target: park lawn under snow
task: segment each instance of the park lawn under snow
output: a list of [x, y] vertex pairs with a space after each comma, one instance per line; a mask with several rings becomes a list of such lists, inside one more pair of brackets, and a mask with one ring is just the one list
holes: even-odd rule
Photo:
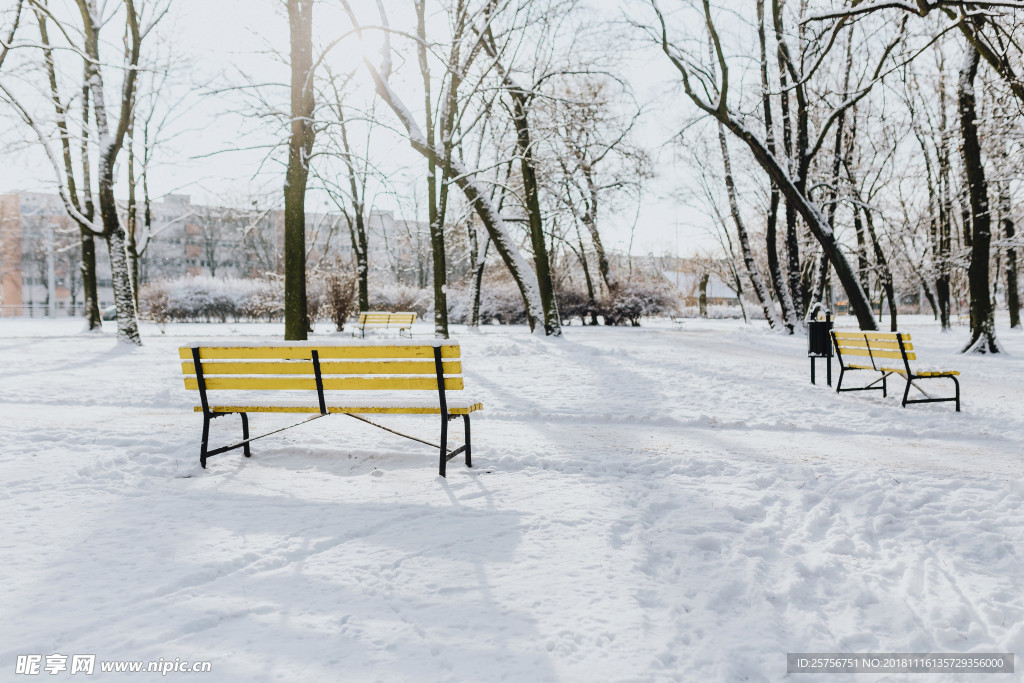
[[[0, 679], [11, 680], [17, 654], [96, 654], [99, 660], [210, 660], [214, 673], [180, 679], [230, 681], [423, 680], [598, 680], [773, 681], [786, 678], [786, 652], [1024, 652], [1024, 335], [1001, 329], [1005, 357], [961, 357], [966, 327], [941, 335], [931, 320], [910, 317], [904, 323], [925, 363], [962, 371], [963, 413], [949, 403], [899, 407], [897, 382], [886, 400], [875, 392], [842, 394], [810, 384], [804, 341], [733, 321], [652, 322], [641, 328], [567, 328], [561, 341], [530, 335], [522, 328], [486, 327], [480, 334], [461, 333], [467, 387], [486, 407], [474, 416], [474, 469], [451, 461], [447, 480], [437, 476], [434, 451], [338, 415], [255, 442], [251, 460], [236, 451], [212, 458], [206, 472], [197, 463], [201, 421], [182, 382], [176, 346], [193, 339], [269, 340], [280, 338], [281, 326], [248, 324], [144, 326], [143, 348], [119, 347], [112, 334], [79, 335], [77, 321], [0, 320], [0, 519]], [[435, 440], [436, 417], [391, 416], [387, 424]], [[237, 417], [213, 422], [214, 444], [238, 437]], [[282, 416], [255, 415], [256, 433], [284, 424]], [[917, 680], [913, 675], [847, 675], [848, 680]], [[1019, 680], [1019, 674], [999, 674], [984, 680]], [[970, 679], [938, 673], [928, 681]], [[948, 380], [924, 384], [940, 394]], [[430, 327], [413, 330], [427, 341]]]

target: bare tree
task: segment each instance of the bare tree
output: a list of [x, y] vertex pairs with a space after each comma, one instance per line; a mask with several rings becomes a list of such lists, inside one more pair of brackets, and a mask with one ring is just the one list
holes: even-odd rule
[[995, 336], [994, 307], [991, 297], [989, 270], [989, 255], [991, 239], [991, 219], [988, 200], [988, 186], [981, 156], [981, 147], [978, 136], [977, 109], [974, 86], [981, 55], [973, 45], [968, 43], [958, 85], [958, 95], [963, 158], [971, 211], [972, 252], [969, 273], [970, 288], [971, 338], [963, 350], [978, 353], [999, 353], [1000, 349]]
[[520, 170], [523, 187], [523, 203], [527, 216], [530, 238], [534, 256], [534, 264], [544, 318], [544, 327], [547, 334], [557, 336], [561, 334], [561, 326], [552, 284], [550, 260], [544, 232], [544, 221], [540, 204], [540, 188], [537, 177], [537, 166], [535, 162], [535, 143], [530, 120], [531, 107], [536, 95], [535, 88], [525, 88], [516, 81], [509, 68], [502, 63], [504, 50], [493, 37], [493, 22], [489, 21], [482, 32], [483, 38], [482, 44], [490, 57], [495, 68], [500, 75], [502, 86], [511, 100], [511, 116], [516, 132], [517, 151], [520, 163]]
[[[125, 249], [125, 232], [114, 196], [115, 164], [124, 144], [130, 121], [142, 41], [163, 15], [166, 8], [157, 7], [145, 27], [133, 0], [123, 0], [119, 9], [125, 28], [123, 62], [117, 67], [123, 72], [118, 107], [108, 107], [105, 88], [105, 66], [111, 62], [108, 55], [101, 55], [101, 31], [118, 15], [102, 15], [96, 0], [74, 0], [82, 24], [75, 31], [69, 30], [70, 20], [57, 19], [43, 0], [31, 0], [34, 7], [45, 17], [60, 27], [60, 32], [68, 42], [67, 49], [81, 57], [84, 63], [83, 102], [86, 96], [92, 101], [91, 124], [95, 126], [97, 150], [96, 178], [99, 216], [90, 215], [90, 177], [82, 178], [86, 202], [73, 198], [69, 184], [68, 165], [53, 148], [43, 119], [33, 114], [8, 86], [0, 82], [0, 90], [13, 105], [22, 120], [33, 129], [54, 171], [65, 209], [77, 224], [106, 239], [111, 266], [119, 341], [141, 345], [133, 289]], [[63, 131], [58, 127], [62, 139], [67, 140], [66, 105], [59, 104], [57, 120], [64, 121]], [[83, 120], [82, 139], [87, 140], [89, 123]], [[50, 45], [45, 41], [41, 46], [46, 61]], [[47, 62], [47, 69], [55, 68], [51, 57]], [[83, 257], [88, 258], [86, 246], [83, 242]], [[51, 85], [50, 100], [54, 100], [54, 91]], [[62, 142], [62, 153], [68, 149]], [[75, 42], [75, 36], [80, 36], [80, 43]]]
[[333, 120], [331, 125], [325, 127], [327, 138], [337, 147], [336, 152], [341, 158], [345, 171], [344, 182], [336, 182], [326, 174], [317, 174], [332, 201], [341, 212], [348, 228], [356, 270], [357, 304], [360, 311], [369, 310], [369, 248], [367, 224], [369, 206], [367, 202], [367, 186], [374, 172], [369, 154], [375, 120], [372, 109], [364, 119], [368, 125], [364, 149], [359, 153], [350, 141], [350, 130], [349, 109], [345, 102], [345, 93], [353, 74], [340, 78], [328, 70], [328, 83], [333, 99], [328, 104]]
[[81, 161], [84, 185], [80, 192], [76, 179], [71, 148], [71, 136], [68, 120], [68, 107], [62, 99], [58, 86], [53, 50], [50, 43], [46, 4], [35, 5], [35, 14], [39, 28], [41, 45], [51, 100], [54, 106], [56, 117], [56, 124], [60, 139], [63, 165], [63, 180], [67, 194], [75, 208], [87, 218], [87, 222], [75, 221], [79, 228], [81, 269], [83, 289], [83, 311], [87, 329], [92, 330], [100, 329], [102, 325], [98, 302], [97, 287], [95, 234], [92, 222], [95, 216], [90, 182], [88, 137], [89, 119], [89, 89], [84, 80], [81, 92], [82, 112], [82, 132]]
[[[494, 245], [520, 290], [532, 330], [539, 323], [544, 326], [543, 309], [536, 277], [526, 264], [510, 236], [500, 210], [493, 202], [490, 194], [476, 178], [477, 172], [464, 166], [459, 160], [453, 158], [446, 161], [452, 182], [459, 187], [487, 230]], [[391, 68], [390, 40], [387, 40], [380, 68], [364, 57], [364, 63], [375, 85], [377, 94], [398, 118], [412, 148], [425, 157], [445, 159], [444, 150], [428, 145], [427, 140], [409, 109], [390, 84]], [[362, 26], [347, 0], [340, 0], [357, 32], [362, 30]], [[380, 6], [385, 38], [389, 38], [390, 32], [382, 6]], [[488, 20], [489, 13], [483, 12], [476, 15], [473, 21], [485, 24]]]
[[[729, 84], [729, 66], [719, 39], [708, 0], [703, 1], [704, 20], [713, 44], [716, 64], [719, 75], [717, 82], [712, 83], [709, 71], [695, 68], [693, 58], [677, 48], [669, 41], [666, 20], [656, 2], [652, 1], [659, 27], [655, 35], [663, 51], [681, 75], [683, 87], [689, 99], [702, 111], [720, 122], [735, 136], [744, 142], [760, 166], [778, 186], [785, 199], [796, 208], [834, 266], [841, 283], [846, 291], [852, 308], [862, 329], [875, 330], [877, 326], [871, 307], [856, 275], [839, 246], [832, 227], [818, 205], [802, 190], [798, 181], [767, 148], [765, 141], [739, 119], [728, 106]], [[895, 45], [896, 40], [887, 46], [873, 73], [873, 77], [853, 95], [848, 97], [827, 117], [805, 156], [813, 157], [823, 144], [827, 133], [841, 111], [850, 107], [865, 96], [880, 77], [883, 65]], [[824, 60], [825, 49], [818, 62]]]

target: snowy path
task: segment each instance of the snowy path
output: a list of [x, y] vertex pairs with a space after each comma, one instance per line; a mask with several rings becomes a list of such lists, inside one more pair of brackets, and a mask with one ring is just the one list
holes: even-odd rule
[[[569, 329], [561, 342], [495, 328], [462, 338], [469, 388], [486, 406], [474, 424], [474, 469], [451, 465], [447, 481], [436, 477], [432, 453], [338, 415], [256, 443], [251, 461], [233, 453], [215, 458], [205, 473], [196, 466], [199, 421], [181, 384], [175, 346], [197, 336], [278, 334], [274, 326], [181, 326], [150, 333], [142, 350], [117, 348], [110, 337], [81, 337], [51, 321], [0, 322], [0, 461], [3, 467], [0, 597], [0, 679], [7, 680], [17, 654], [94, 653], [101, 659], [213, 660], [213, 680], [598, 680], [773, 681], [785, 678], [786, 651], [1024, 652], [1024, 335], [1002, 334], [1012, 358], [963, 358], [954, 353], [964, 331], [943, 335], [911, 326], [923, 358], [963, 372], [964, 413], [945, 403], [901, 409], [896, 398], [836, 393], [809, 384], [803, 342], [726, 322], [687, 323], [682, 329]], [[430, 419], [397, 417], [390, 423], [427, 436], [436, 428]], [[214, 423], [214, 439], [235, 435], [230, 416]], [[257, 431], [279, 423], [279, 416], [256, 416]], [[988, 676], [985, 680], [1022, 680], [1019, 675]], [[910, 680], [864, 675], [849, 680]], [[932, 674], [929, 681], [970, 679]]]

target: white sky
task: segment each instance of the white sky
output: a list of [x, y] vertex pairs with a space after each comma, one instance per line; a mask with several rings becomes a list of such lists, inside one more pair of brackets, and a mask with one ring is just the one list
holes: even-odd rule
[[[225, 150], [265, 145], [274, 140], [274, 132], [250, 116], [235, 114], [242, 101], [234, 94], [200, 96], [198, 88], [180, 87], [175, 91], [177, 136], [161, 150], [149, 176], [152, 196], [183, 192], [199, 203], [237, 203], [258, 192], [279, 200], [284, 170], [276, 160], [265, 161], [266, 149], [220, 153]], [[675, 76], [663, 55], [652, 49], [646, 54], [634, 52], [633, 85], [638, 101], [652, 103], [637, 140], [654, 152], [658, 177], [649, 184], [638, 211], [635, 204], [617, 215], [605, 215], [601, 229], [608, 248], [627, 250], [632, 236], [634, 254], [677, 252], [683, 255], [714, 248], [709, 222], [699, 210], [669, 198], [693, 172], [674, 162], [665, 142], [687, 113], [681, 100], [674, 101], [662, 95]], [[287, 70], [265, 53], [269, 45], [286, 52], [288, 37], [286, 17], [280, 3], [270, 0], [174, 0], [172, 10], [159, 29], [183, 72], [193, 71], [203, 83], [241, 83], [240, 73], [255, 82], [287, 82]], [[4, 162], [0, 167], [0, 192], [19, 190], [53, 191], [52, 172], [36, 145], [22, 150], [4, 152]], [[397, 135], [388, 135], [374, 148], [375, 156], [393, 161], [394, 181], [403, 195], [413, 193], [404, 177], [420, 177], [422, 161]], [[325, 35], [349, 29], [328, 3], [317, 6], [318, 32]], [[12, 118], [9, 110], [0, 109], [0, 135], [5, 140], [27, 139], [29, 130]], [[338, 71], [357, 62], [359, 56], [343, 46], [334, 52]], [[313, 195], [306, 206], [310, 210], [324, 210], [324, 197]], [[399, 210], [392, 196], [380, 199], [377, 208]], [[403, 210], [410, 219], [415, 211], [408, 202]], [[382, 111], [388, 124], [395, 124], [390, 111]], [[287, 103], [285, 92], [279, 102]], [[338, 23], [336, 32], [329, 26]]]

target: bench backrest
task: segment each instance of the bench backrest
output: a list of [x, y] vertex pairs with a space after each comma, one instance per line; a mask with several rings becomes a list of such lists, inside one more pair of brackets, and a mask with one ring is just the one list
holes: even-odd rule
[[853, 332], [833, 331], [832, 336], [840, 362], [845, 365], [850, 361], [843, 361], [844, 356], [851, 356], [862, 357], [870, 362], [875, 369], [879, 369], [886, 360], [901, 359], [909, 371], [909, 360], [916, 360], [909, 334], [888, 332]]
[[298, 341], [256, 346], [204, 344], [181, 347], [179, 351], [186, 389], [208, 391], [269, 390], [310, 391], [387, 390], [451, 391], [464, 389], [459, 343], [446, 341], [436, 344], [390, 342], [386, 345], [359, 343], [335, 344], [304, 344]]
[[415, 312], [378, 312], [371, 311], [367, 312], [361, 312], [359, 316], [359, 326], [407, 327], [411, 326], [416, 319], [417, 315]]

